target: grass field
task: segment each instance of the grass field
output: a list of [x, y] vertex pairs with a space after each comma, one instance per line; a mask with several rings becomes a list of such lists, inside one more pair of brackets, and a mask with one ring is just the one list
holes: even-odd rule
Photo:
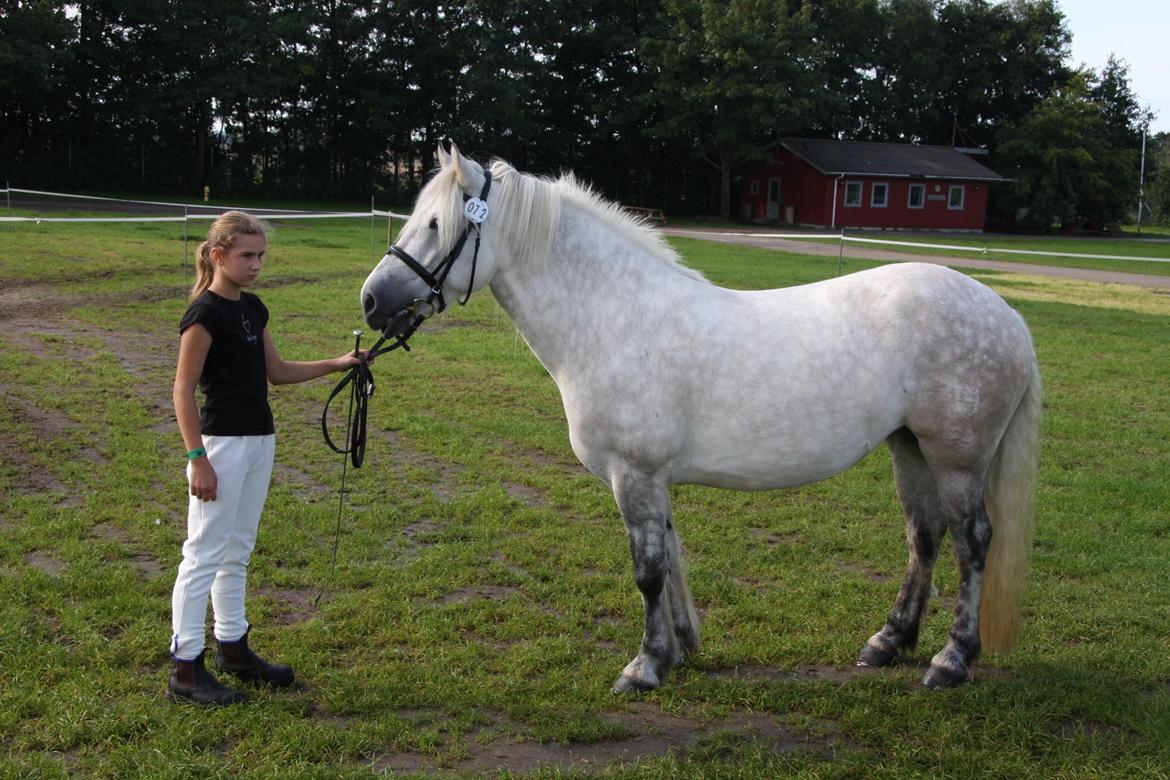
[[[1170, 392], [1170, 297], [1150, 290], [993, 273], [979, 275], [1023, 313], [1033, 328], [1047, 389], [1041, 484], [1025, 634], [1014, 655], [985, 657], [972, 684], [954, 691], [926, 692], [918, 684], [930, 656], [944, 643], [957, 578], [949, 552], [941, 557], [935, 601], [916, 656], [888, 670], [856, 670], [853, 655], [885, 619], [905, 565], [904, 533], [884, 449], [833, 480], [797, 490], [751, 494], [690, 487], [675, 488], [675, 517], [688, 552], [691, 588], [703, 616], [704, 647], [657, 692], [627, 699], [608, 690], [641, 638], [641, 609], [613, 496], [572, 458], [557, 390], [487, 293], [431, 322], [413, 341], [414, 350], [379, 359], [366, 467], [349, 475], [336, 575], [330, 576], [341, 462], [323, 446], [316, 421], [331, 380], [273, 389], [279, 460], [249, 578], [253, 646], [296, 666], [300, 683], [293, 691], [257, 691], [246, 706], [209, 711], [165, 701], [170, 594], [185, 528], [184, 450], [169, 408], [178, 326], [190, 282], [179, 225], [0, 225], [0, 777], [332, 777], [474, 775], [769, 778], [782, 777], [1158, 778], [1170, 775]], [[258, 291], [272, 312], [271, 329], [285, 358], [306, 359], [340, 354], [360, 323], [356, 294], [370, 267], [370, 224], [357, 221], [279, 224]], [[837, 258], [814, 258], [678, 240], [684, 259], [722, 285], [745, 288], [784, 286], [832, 276]]]

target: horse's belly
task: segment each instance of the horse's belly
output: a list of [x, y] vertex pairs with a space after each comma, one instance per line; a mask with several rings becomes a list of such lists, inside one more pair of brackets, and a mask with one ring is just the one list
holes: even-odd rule
[[893, 415], [876, 415], [870, 420], [822, 417], [818, 420], [806, 417], [768, 423], [762, 420], [748, 421], [744, 426], [725, 426], [723, 431], [698, 431], [684, 455], [674, 464], [672, 481], [746, 490], [759, 490], [792, 487], [826, 479], [855, 464], [880, 445], [898, 425]]

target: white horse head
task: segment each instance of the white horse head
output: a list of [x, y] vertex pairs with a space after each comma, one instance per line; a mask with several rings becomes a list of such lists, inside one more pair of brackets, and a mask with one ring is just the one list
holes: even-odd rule
[[558, 200], [542, 192], [551, 185], [532, 176], [523, 176], [501, 160], [486, 169], [462, 155], [453, 143], [449, 152], [438, 146], [439, 171], [422, 189], [411, 216], [403, 227], [398, 240], [367, 279], [360, 294], [367, 324], [389, 336], [400, 335], [413, 320], [441, 311], [449, 301], [466, 297], [492, 283], [502, 262], [520, 261], [547, 250], [558, 216]]

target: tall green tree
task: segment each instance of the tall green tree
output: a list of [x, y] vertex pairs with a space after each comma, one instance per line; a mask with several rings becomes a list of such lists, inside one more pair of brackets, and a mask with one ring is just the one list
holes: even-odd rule
[[1101, 226], [1120, 220], [1136, 203], [1138, 151], [1130, 145], [1118, 146], [1110, 140], [1108, 116], [1105, 105], [1094, 97], [1092, 86], [1093, 73], [1079, 73], [1058, 93], [1044, 100], [1019, 123], [1003, 132], [998, 154], [1000, 172], [1014, 179], [1008, 199], [1022, 221], [1048, 231], [1056, 225], [1088, 219]]
[[941, 33], [939, 60], [942, 66], [938, 98], [941, 109], [937, 124], [924, 130], [924, 136], [932, 143], [951, 143], [956, 123], [967, 130], [978, 143], [993, 144], [998, 129], [1019, 119], [1068, 81], [1071, 73], [1066, 64], [1071, 38], [1055, 0], [1012, 0], [1002, 3], [992, 3], [987, 0], [954, 0], [939, 6], [939, 21]]
[[69, 69], [72, 56], [69, 49], [74, 37], [74, 27], [60, 4], [46, 1], [22, 2], [3, 0], [0, 4], [0, 148], [6, 151], [0, 170], [7, 180], [19, 171], [51, 168], [53, 137], [57, 132], [55, 121], [64, 111], [68, 96], [62, 88], [63, 74]]
[[799, 126], [809, 107], [818, 75], [810, 68], [813, 37], [811, 7], [801, 3], [790, 11], [786, 3], [767, 0], [665, 0], [663, 9], [667, 27], [663, 38], [646, 42], [643, 54], [656, 75], [656, 93], [661, 112], [656, 130], [662, 136], [686, 143], [719, 174], [719, 215], [730, 217], [731, 171], [736, 164], [758, 154], [764, 144], [789, 129]]
[[881, 63], [880, 53], [886, 34], [887, 21], [882, 0], [811, 0], [814, 53], [820, 80], [813, 88], [820, 97], [821, 110], [807, 122], [804, 130], [814, 137], [837, 137], [862, 138], [871, 136], [870, 125], [874, 124], [868, 113], [872, 104], [870, 83]]

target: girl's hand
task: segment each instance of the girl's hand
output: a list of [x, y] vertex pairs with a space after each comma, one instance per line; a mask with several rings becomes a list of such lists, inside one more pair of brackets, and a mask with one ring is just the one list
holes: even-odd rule
[[204, 455], [191, 462], [192, 469], [189, 481], [191, 495], [203, 501], [215, 501], [217, 496], [217, 477], [208, 457]]
[[[352, 352], [350, 352], [333, 360], [334, 366], [334, 371], [344, 371], [355, 366], [359, 363], [359, 357]], [[369, 350], [365, 349], [361, 349], [357, 351], [363, 356], [367, 358], [367, 364], [373, 363], [373, 358], [368, 358]]]

